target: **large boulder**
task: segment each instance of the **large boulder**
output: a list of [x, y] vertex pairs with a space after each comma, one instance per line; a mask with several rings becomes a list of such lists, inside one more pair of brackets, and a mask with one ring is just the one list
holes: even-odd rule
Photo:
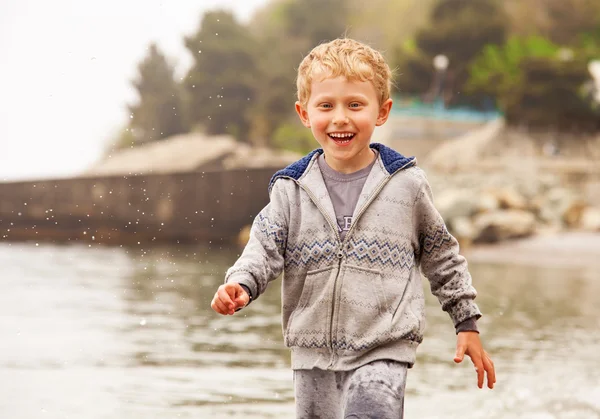
[[466, 216], [471, 216], [477, 212], [478, 204], [478, 196], [467, 189], [447, 189], [437, 195], [435, 199], [435, 206], [442, 216], [447, 222], [457, 217]]
[[282, 168], [302, 157], [298, 153], [254, 147], [237, 141], [233, 137], [225, 135], [215, 136], [207, 136], [200, 133], [190, 133], [175, 136], [165, 139], [114, 152], [88, 169], [82, 176], [132, 175], [151, 174], [162, 174], [188, 172], [211, 170], [257, 168], [263, 167]]
[[521, 210], [500, 210], [478, 214], [474, 220], [475, 235], [474, 242], [496, 242], [508, 239], [524, 237], [531, 235], [535, 232], [536, 226], [535, 216], [529, 212]]

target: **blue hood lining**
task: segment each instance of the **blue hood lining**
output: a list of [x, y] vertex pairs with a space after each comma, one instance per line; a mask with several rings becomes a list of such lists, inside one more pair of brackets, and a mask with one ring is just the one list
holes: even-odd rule
[[[380, 155], [385, 168], [390, 175], [402, 168], [415, 159], [414, 157], [406, 157], [392, 149], [379, 143], [373, 143], [369, 146], [378, 151]], [[274, 174], [271, 179], [269, 185], [269, 193], [278, 178], [285, 177], [297, 180], [303, 175], [315, 154], [322, 154], [323, 150], [319, 148], [311, 152], [306, 156]]]

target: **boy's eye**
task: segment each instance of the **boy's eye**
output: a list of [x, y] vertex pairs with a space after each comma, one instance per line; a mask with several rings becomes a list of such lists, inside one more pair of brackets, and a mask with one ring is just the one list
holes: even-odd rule
[[328, 103], [323, 103], [325, 104], [321, 104], [320, 107], [323, 108], [331, 108], [332, 106], [332, 105]]
[[350, 107], [353, 108], [357, 108], [361, 106], [361, 104], [356, 102], [354, 102], [350, 104]]

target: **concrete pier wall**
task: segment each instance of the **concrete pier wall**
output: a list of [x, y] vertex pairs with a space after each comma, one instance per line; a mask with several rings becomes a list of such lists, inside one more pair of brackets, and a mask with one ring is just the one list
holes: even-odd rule
[[253, 218], [268, 202], [268, 183], [276, 168], [239, 170], [172, 174], [63, 179], [5, 183], [0, 183], [0, 240], [32, 240], [62, 242], [87, 241], [106, 243], [166, 242], [233, 241], [243, 227], [252, 223]]

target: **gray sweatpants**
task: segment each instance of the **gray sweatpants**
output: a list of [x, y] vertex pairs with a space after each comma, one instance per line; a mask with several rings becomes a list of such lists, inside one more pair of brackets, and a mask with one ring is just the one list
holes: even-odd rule
[[327, 371], [318, 369], [294, 371], [294, 381], [296, 404], [296, 419], [402, 419], [404, 408], [404, 396], [407, 372], [407, 365], [395, 361], [381, 360], [370, 363], [351, 371]]

